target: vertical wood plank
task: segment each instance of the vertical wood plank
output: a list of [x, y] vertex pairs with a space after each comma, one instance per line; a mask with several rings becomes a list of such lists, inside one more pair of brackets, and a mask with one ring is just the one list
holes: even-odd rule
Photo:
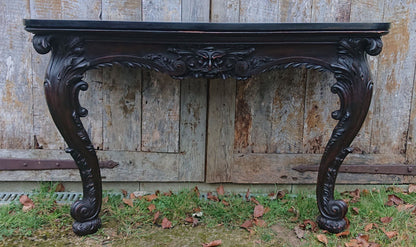
[[[145, 71], [143, 75], [142, 110], [142, 151], [152, 152], [178, 152], [179, 148], [179, 134], [180, 88], [180, 81], [172, 79], [167, 75], [152, 71]], [[157, 0], [143, 0], [142, 4], [144, 21], [181, 21], [181, 7], [180, 0], [171, 0], [167, 1]]]
[[[205, 79], [185, 79], [181, 81], [181, 90], [180, 94], [181, 98], [180, 112], [180, 145], [181, 159], [179, 166], [178, 176], [180, 181], [204, 181], [205, 177], [206, 137], [207, 107], [208, 81]], [[182, 0], [182, 16], [181, 18], [183, 22], [209, 22], [210, 16], [210, 0], [195, 1], [189, 0]]]
[[0, 31], [2, 35], [2, 41], [0, 44], [0, 59], [1, 57], [0, 69], [0, 148], [19, 149], [27, 149], [33, 146], [33, 129], [32, 106], [33, 102], [32, 93], [32, 82], [30, 66], [31, 60], [31, 52], [30, 35], [22, 28], [22, 18], [26, 18], [30, 17], [30, 7], [28, 1], [19, 0], [17, 1], [2, 1], [0, 4]]
[[141, 1], [135, 0], [120, 0], [116, 1], [110, 0], [102, 0], [102, 20], [125, 21], [141, 21], [142, 17], [141, 15], [142, 11], [141, 5]]
[[[209, 80], [209, 86], [207, 140], [206, 182], [210, 183], [219, 182], [227, 182], [231, 181], [233, 157], [234, 129], [236, 94], [236, 80], [232, 79], [224, 80], [220, 79]], [[229, 0], [225, 1], [219, 0], [211, 0], [211, 22], [239, 22], [239, 0]]]
[[410, 105], [412, 96], [416, 48], [415, 44], [416, 40], [416, 1], [385, 1], [384, 10], [384, 21], [391, 22], [391, 26], [390, 33], [383, 37], [384, 44], [382, 53], [379, 56], [379, 60], [377, 80], [377, 87], [375, 88], [374, 113], [371, 142], [371, 151], [375, 153], [384, 153], [401, 154], [405, 155], [409, 120]]
[[246, 0], [240, 0], [240, 6], [239, 21], [244, 23], [251, 22], [256, 22], [260, 23], [265, 22], [277, 22], [279, 14], [279, 5], [277, 1], [263, 0], [254, 1]]
[[[49, 55], [43, 56], [32, 51], [33, 60], [32, 65], [34, 73], [34, 85], [33, 89], [34, 101], [34, 134], [38, 142], [37, 146], [48, 149], [63, 149], [65, 145], [51, 118], [44, 98], [43, 85], [44, 76], [49, 59]], [[75, 1], [69, 0], [58, 0], [50, 1], [34, 0], [30, 2], [31, 18], [38, 19], [88, 19], [99, 20], [101, 11], [101, 0], [85, 1], [79, 0]], [[87, 92], [80, 94], [80, 101], [89, 111], [88, 117], [82, 119], [84, 125], [91, 138], [93, 145], [98, 148], [102, 148], [102, 108], [101, 77], [101, 73], [93, 72], [87, 72], [84, 79], [89, 83], [89, 88]]]
[[416, 135], [416, 86], [415, 88], [416, 80], [416, 61], [415, 63], [415, 70], [413, 78], [413, 91], [411, 108], [411, 112], [409, 120], [409, 127], [407, 140], [407, 145], [406, 160], [411, 164], [415, 164], [416, 162], [416, 147], [414, 143], [414, 139]]
[[[383, 22], [384, 1], [362, 0], [355, 0], [351, 2], [350, 22]], [[359, 132], [351, 145], [354, 149], [354, 153], [370, 153], [371, 132], [372, 126], [373, 113], [374, 101], [370, 106], [369, 111], [365, 120]], [[377, 81], [377, 74], [378, 56], [367, 56], [372, 74], [372, 77], [375, 84], [374, 88], [380, 87]]]
[[311, 21], [312, 13], [312, 6], [313, 0], [280, 0], [279, 3], [279, 22], [283, 22], [283, 23], [287, 22], [291, 23], [292, 22], [309, 22]]
[[[41, 55], [32, 49], [31, 48], [33, 77], [33, 117], [34, 133], [36, 140], [35, 147], [41, 147], [45, 149], [64, 149], [65, 145], [64, 141], [57, 129], [49, 113], [44, 94], [43, 82], [50, 55], [51, 54]], [[30, 13], [32, 19], [62, 19], [61, 0], [53, 0], [49, 2], [41, 0], [30, 0]]]
[[[141, 144], [141, 84], [142, 74], [141, 70], [124, 68], [119, 66], [113, 66], [115, 67], [103, 69], [103, 91], [104, 95], [103, 130], [103, 136], [104, 150], [119, 150], [136, 151], [140, 150]], [[104, 0], [102, 8], [102, 20], [141, 21], [141, 1], [130, 0], [116, 1]]]
[[[324, 149], [332, 131], [336, 124], [336, 121], [331, 116], [331, 112], [339, 108], [338, 97], [330, 91], [330, 87], [335, 83], [335, 80], [332, 73], [327, 72], [323, 73], [318, 71], [308, 70], [306, 90], [306, 95], [304, 125], [304, 132], [303, 143], [304, 153], [323, 153]], [[311, 22], [348, 22], [350, 18], [351, 1], [331, 1], [331, 4], [324, 0], [316, 0], [318, 1], [313, 1]]]
[[209, 22], [210, 4], [210, 0], [197, 0], [199, 1], [191, 0], [182, 0], [181, 3], [182, 8], [181, 9], [181, 21], [184, 22]]

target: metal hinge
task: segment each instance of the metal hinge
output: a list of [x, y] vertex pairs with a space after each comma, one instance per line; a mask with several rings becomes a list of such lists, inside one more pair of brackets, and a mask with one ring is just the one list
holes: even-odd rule
[[[400, 175], [416, 175], [416, 166], [397, 164], [391, 165], [343, 165], [340, 167], [338, 172], [343, 173], [355, 173], [376, 174]], [[301, 172], [311, 171], [316, 172], [318, 171], [319, 167], [318, 165], [300, 165], [291, 169]]]
[[[77, 169], [76, 163], [72, 160], [50, 160], [28, 159], [0, 159], [0, 170], [40, 170], [63, 169]], [[111, 169], [119, 165], [117, 163], [111, 160], [107, 161], [99, 161], [99, 168], [109, 168]]]

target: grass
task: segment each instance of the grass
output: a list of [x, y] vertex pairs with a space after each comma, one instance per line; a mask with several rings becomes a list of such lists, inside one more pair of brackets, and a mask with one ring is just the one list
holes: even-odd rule
[[[199, 198], [198, 191], [193, 190], [176, 193], [160, 193], [151, 197], [136, 198], [131, 200], [115, 195], [105, 195], [101, 215], [103, 226], [96, 234], [84, 237], [77, 237], [71, 231], [72, 219], [69, 214], [69, 205], [57, 205], [53, 198], [54, 184], [41, 184], [31, 197], [35, 205], [34, 209], [24, 212], [20, 203], [15, 203], [0, 207], [0, 245], [9, 246], [24, 246], [28, 245], [47, 246], [60, 246], [77, 244], [85, 246], [99, 246], [103, 245], [114, 246], [200, 246], [204, 243], [219, 239], [223, 240], [223, 246], [324, 246], [323, 235], [329, 246], [361, 246], [354, 245], [361, 237], [380, 246], [416, 246], [416, 217], [413, 205], [416, 205], [416, 194], [407, 192], [397, 187], [386, 187], [376, 190], [365, 190], [357, 192], [336, 193], [336, 197], [349, 201], [349, 210], [347, 217], [351, 223], [346, 236], [338, 236], [319, 230], [313, 232], [313, 225], [307, 224], [305, 229], [298, 229], [307, 220], [314, 221], [318, 214], [315, 197], [307, 194], [285, 195], [278, 199], [272, 199], [268, 196], [257, 196], [250, 200], [246, 200], [245, 196], [229, 193], [208, 199]], [[264, 215], [258, 218], [265, 221], [265, 225], [249, 227], [245, 229], [239, 227], [248, 220], [253, 220], [253, 212], [258, 203], [266, 209]], [[196, 227], [184, 220], [199, 212], [203, 212]], [[391, 195], [403, 200], [391, 206], [386, 205]], [[172, 224], [172, 229], [161, 229], [163, 218], [168, 219]], [[294, 231], [295, 227], [304, 235], [300, 240]], [[383, 217], [392, 217], [390, 222], [381, 221]], [[154, 217], [158, 211], [159, 217]]]

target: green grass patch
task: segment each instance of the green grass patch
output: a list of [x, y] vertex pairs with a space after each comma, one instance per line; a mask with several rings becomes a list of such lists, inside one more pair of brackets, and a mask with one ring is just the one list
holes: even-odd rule
[[[336, 198], [348, 201], [349, 209], [347, 216], [350, 222], [349, 234], [341, 237], [320, 230], [314, 231], [311, 225], [299, 229], [305, 221], [314, 221], [319, 214], [314, 196], [307, 194], [286, 195], [278, 199], [267, 196], [255, 196], [251, 201], [239, 194], [227, 193], [210, 199], [200, 198], [198, 193], [193, 190], [184, 190], [177, 193], [160, 193], [151, 197], [143, 197], [131, 199], [111, 194], [105, 196], [100, 216], [104, 225], [96, 234], [81, 238], [74, 235], [71, 230], [72, 220], [69, 214], [69, 205], [58, 205], [53, 198], [55, 184], [45, 183], [30, 196], [36, 206], [31, 210], [24, 212], [19, 202], [0, 207], [0, 239], [4, 244], [17, 239], [45, 239], [57, 241], [57, 238], [77, 240], [88, 240], [101, 245], [107, 241], [128, 246], [129, 243], [135, 244], [162, 243], [169, 246], [175, 246], [175, 241], [189, 233], [188, 238], [199, 242], [211, 241], [209, 233], [219, 238], [227, 234], [229, 240], [232, 234], [240, 237], [239, 246], [253, 246], [253, 242], [262, 246], [320, 246], [324, 244], [318, 240], [318, 235], [324, 235], [328, 241], [328, 246], [344, 246], [355, 241], [359, 236], [368, 236], [368, 241], [383, 246], [416, 246], [416, 223], [414, 205], [416, 205], [416, 194], [403, 191], [395, 187], [386, 187], [378, 189], [347, 193], [336, 193]], [[264, 221], [265, 225], [257, 225], [253, 215], [256, 205], [262, 205], [265, 213], [257, 219]], [[162, 229], [162, 221], [165, 218], [172, 223], [172, 229]], [[251, 221], [253, 226], [240, 228], [247, 221]], [[395, 195], [395, 204], [388, 203], [389, 198]], [[202, 215], [192, 218], [193, 215], [202, 211]], [[388, 223], [381, 218], [391, 217]], [[295, 235], [295, 228], [302, 232]], [[158, 236], [165, 236], [161, 240]]]

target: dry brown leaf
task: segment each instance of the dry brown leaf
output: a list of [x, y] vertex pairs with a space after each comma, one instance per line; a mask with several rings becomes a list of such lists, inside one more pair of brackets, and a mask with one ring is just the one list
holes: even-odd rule
[[319, 242], [324, 243], [326, 245], [328, 244], [328, 240], [326, 236], [323, 234], [317, 234], [316, 236]]
[[260, 205], [256, 205], [254, 209], [254, 218], [258, 218], [263, 216], [264, 212], [264, 208], [263, 206], [259, 204]]
[[353, 213], [357, 215], [359, 214], [359, 208], [355, 207], [353, 207], [352, 210]]
[[373, 228], [373, 223], [371, 223], [367, 224], [364, 228], [365, 232], [367, 232]]
[[302, 224], [299, 225], [299, 227], [305, 230], [309, 228], [308, 227], [309, 225], [312, 232], [316, 232], [318, 228], [317, 224], [314, 221], [310, 220], [304, 220]]
[[131, 199], [123, 198], [122, 200], [123, 202], [131, 207], [133, 207], [133, 200]]
[[168, 197], [172, 195], [174, 193], [170, 190], [169, 192], [164, 192], [163, 194], [164, 196], [168, 196]]
[[62, 183], [58, 183], [55, 189], [55, 192], [64, 192], [65, 190], [65, 188], [63, 184]]
[[306, 232], [306, 231], [302, 229], [298, 226], [295, 226], [294, 230], [296, 235], [299, 239], [302, 239], [304, 236]]
[[167, 229], [172, 228], [172, 224], [165, 216], [162, 221], [162, 224], [161, 225], [163, 229]]
[[214, 201], [218, 201], [217, 202], [219, 201], [218, 197], [214, 195], [210, 192], [208, 192], [207, 195], [207, 199]]
[[151, 204], [147, 207], [150, 212], [154, 211], [156, 208], [157, 207], [153, 204]]
[[388, 238], [390, 239], [398, 235], [398, 232], [396, 231], [387, 231], [383, 228], [381, 228], [381, 229]]
[[380, 220], [381, 222], [386, 224], [391, 222], [393, 218], [391, 217], [381, 217]]
[[195, 186], [193, 190], [199, 198], [200, 194], [199, 190], [197, 186]]
[[365, 196], [371, 193], [369, 191], [368, 189], [363, 189], [361, 193], [362, 194]]
[[255, 225], [259, 227], [266, 227], [267, 225], [265, 221], [264, 220], [255, 218], [254, 221], [253, 219]]
[[415, 206], [411, 204], [400, 204], [402, 205], [398, 205], [397, 208], [397, 209], [399, 212], [409, 210], [409, 211], [413, 209], [414, 209]]
[[240, 226], [240, 227], [245, 229], [247, 230], [251, 227], [253, 227], [253, 221], [251, 220], [247, 220], [241, 225]]
[[267, 206], [264, 210], [264, 214], [268, 213], [270, 210], [269, 206], [268, 208]]
[[250, 192], [248, 188], [247, 191], [245, 195], [246, 202], [247, 201], [249, 201], [250, 196]]
[[359, 235], [357, 238], [357, 240], [362, 241], [368, 242], [369, 240], [369, 235], [365, 234], [366, 235]]
[[129, 198], [132, 199], [136, 199], [136, 197], [134, 193], [130, 193]]
[[347, 243], [345, 243], [345, 247], [361, 247], [363, 246], [359, 244], [357, 239], [352, 239]]
[[124, 197], [126, 197], [128, 193], [126, 190], [123, 189], [121, 190]]
[[151, 201], [152, 201], [158, 198], [159, 197], [155, 194], [153, 194], [149, 195], [143, 196], [144, 199], [150, 202]]
[[213, 241], [209, 243], [203, 243], [202, 246], [205, 247], [213, 247], [218, 246], [222, 244], [222, 240], [217, 240]]
[[344, 230], [346, 231], [341, 232], [335, 235], [338, 237], [344, 237], [350, 235], [350, 231], [348, 230]]
[[33, 201], [26, 195], [21, 195], [19, 198], [20, 203], [23, 205], [22, 211], [26, 212], [34, 208], [34, 206], [35, 206]]
[[158, 219], [160, 215], [160, 213], [158, 210], [154, 215], [153, 220], [153, 224], [156, 224], [156, 222]]
[[223, 185], [220, 185], [216, 190], [218, 195], [221, 196], [223, 196], [225, 194]]
[[410, 184], [408, 188], [408, 193], [415, 193], [416, 191], [416, 185], [412, 184]]
[[185, 218], [185, 222], [189, 223], [193, 223], [193, 219], [195, 218], [189, 216]]
[[386, 204], [386, 205], [391, 206], [395, 205], [397, 206], [402, 204], [405, 202], [402, 199], [397, 196], [393, 194], [389, 194], [391, 195], [388, 195], [388, 200]]
[[221, 201], [223, 205], [228, 206], [230, 205], [227, 201], [223, 200]]
[[106, 204], [108, 202], [109, 198], [108, 196], [104, 197], [102, 200], [102, 204]]

